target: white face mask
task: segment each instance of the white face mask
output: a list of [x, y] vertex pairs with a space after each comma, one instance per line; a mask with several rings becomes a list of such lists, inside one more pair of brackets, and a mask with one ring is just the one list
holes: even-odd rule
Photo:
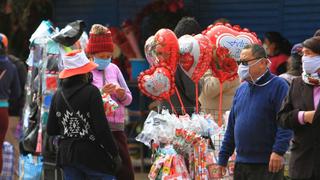
[[245, 65], [241, 64], [238, 66], [238, 70], [237, 72], [239, 76], [239, 77], [241, 80], [245, 80], [250, 77], [251, 77], [249, 70], [250, 66], [252, 66], [256, 64], [261, 61], [261, 59], [256, 62], [250, 65]]
[[312, 57], [308, 56], [302, 56], [302, 67], [304, 72], [308, 74], [312, 74], [317, 72], [316, 71], [320, 68], [320, 56], [316, 56]]
[[[274, 77], [268, 81], [262, 84], [257, 84], [256, 82], [260, 80], [265, 74], [265, 73], [259, 77], [254, 81], [251, 75], [250, 74], [249, 70], [250, 66], [252, 66], [256, 64], [260, 61], [263, 59], [261, 59], [259, 60], [253, 64], [249, 65], [245, 66], [247, 65], [240, 64], [238, 67], [238, 73], [239, 77], [241, 80], [245, 80], [249, 78], [251, 78], [252, 82], [251, 83], [257, 86], [263, 87], [264, 86], [265, 86], [271, 82], [275, 77]], [[268, 58], [269, 63], [271, 63], [269, 59]]]

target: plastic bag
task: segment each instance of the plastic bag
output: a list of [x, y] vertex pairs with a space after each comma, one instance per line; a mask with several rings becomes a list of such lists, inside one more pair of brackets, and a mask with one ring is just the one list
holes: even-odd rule
[[144, 144], [150, 148], [151, 148], [151, 142], [153, 139], [153, 141], [157, 139], [156, 135], [152, 133], [155, 131], [153, 123], [154, 123], [153, 119], [158, 113], [154, 111], [150, 111], [150, 112], [147, 118], [144, 123], [144, 126], [142, 131], [136, 138], [136, 140]]
[[19, 176], [20, 180], [40, 180], [41, 178], [41, 173], [43, 164], [42, 159], [44, 159], [40, 156], [33, 156], [30, 154], [29, 154], [26, 156], [20, 155], [19, 160]]

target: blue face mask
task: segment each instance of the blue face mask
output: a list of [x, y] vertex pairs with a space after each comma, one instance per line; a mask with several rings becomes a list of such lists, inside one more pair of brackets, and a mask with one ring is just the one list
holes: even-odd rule
[[250, 66], [252, 66], [258, 63], [260, 60], [258, 60], [258, 61], [250, 65], [245, 65], [241, 64], [238, 66], [238, 70], [237, 72], [239, 76], [239, 77], [241, 80], [245, 80], [251, 76], [249, 70]]
[[104, 70], [111, 62], [111, 58], [104, 59], [100, 58], [98, 58], [94, 57], [94, 61], [97, 65], [98, 63], [98, 65], [97, 69], [100, 70]]
[[237, 70], [240, 79], [242, 80], [246, 80], [249, 76], [250, 77], [249, 71], [249, 67], [248, 65], [246, 66], [242, 64], [241, 63], [238, 67], [238, 72]]
[[[276, 76], [275, 76], [268, 81], [262, 84], [257, 84], [256, 82], [260, 80], [265, 74], [265, 73], [259, 77], [254, 81], [251, 76], [249, 70], [250, 66], [252, 66], [258, 63], [261, 60], [258, 60], [258, 61], [250, 65], [246, 65], [240, 64], [238, 67], [238, 74], [240, 79], [243, 80], [248, 80], [246, 79], [251, 78], [252, 82], [251, 83], [257, 86], [263, 87], [264, 86], [265, 86], [271, 82]], [[269, 61], [268, 59], [269, 63], [271, 63], [270, 60]], [[267, 71], [266, 72], [267, 74]]]
[[320, 56], [308, 57], [310, 56], [302, 56], [302, 67], [304, 72], [308, 74], [312, 74], [317, 72], [317, 71], [320, 67]]

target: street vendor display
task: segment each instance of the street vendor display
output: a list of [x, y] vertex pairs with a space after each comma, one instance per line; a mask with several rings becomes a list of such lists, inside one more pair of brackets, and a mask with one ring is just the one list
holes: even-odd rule
[[[218, 173], [217, 157], [225, 131], [225, 127], [222, 123], [222, 112], [221, 107], [222, 95], [220, 99], [219, 119], [217, 124], [211, 116], [199, 112], [198, 101], [197, 101], [194, 114], [191, 117], [185, 114], [185, 108], [180, 98], [181, 107], [183, 114], [181, 115], [177, 114], [170, 100], [170, 96], [177, 92], [179, 98], [179, 93], [175, 87], [174, 73], [177, 66], [179, 65], [187, 76], [196, 84], [208, 69], [212, 70], [214, 76], [219, 79], [221, 84], [228, 80], [232, 80], [237, 77], [237, 71], [238, 67], [236, 61], [239, 60], [239, 53], [245, 45], [255, 43], [261, 43], [255, 34], [247, 29], [242, 29], [239, 25], [219, 24], [211, 25], [201, 34], [193, 35], [185, 35], [177, 39], [171, 31], [167, 29], [161, 29], [154, 35], [149, 37], [145, 44], [145, 54], [151, 68], [141, 73], [138, 79], [140, 91], [155, 100], [166, 100], [170, 103], [174, 114], [170, 114], [168, 110], [162, 110], [162, 112], [151, 112], [145, 122], [142, 132], [138, 135], [136, 139], [151, 148], [153, 152], [153, 164], [148, 177], [155, 180], [162, 179], [179, 179], [183, 180], [192, 179], [200, 180], [228, 178], [233, 175], [235, 156], [234, 154], [229, 160], [228, 176], [224, 177]], [[225, 123], [228, 118], [226, 112]]]

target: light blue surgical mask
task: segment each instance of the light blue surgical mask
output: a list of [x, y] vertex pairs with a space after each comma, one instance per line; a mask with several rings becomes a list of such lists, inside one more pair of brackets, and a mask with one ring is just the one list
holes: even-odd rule
[[317, 71], [320, 67], [320, 56], [316, 56], [312, 57], [308, 56], [302, 56], [302, 67], [304, 72], [308, 74], [312, 74], [317, 72]]
[[242, 81], [247, 79], [247, 78], [251, 77], [249, 70], [250, 66], [252, 66], [258, 63], [261, 59], [256, 62], [250, 65], [246, 65], [240, 64], [238, 67], [238, 72], [237, 70], [239, 77]]
[[242, 81], [245, 80], [249, 77], [250, 77], [249, 69], [249, 65], [245, 66], [247, 65], [240, 64], [238, 67], [237, 74], [238, 72], [239, 77]]
[[[246, 65], [240, 64], [238, 67], [238, 73], [239, 77], [242, 81], [247, 79], [250, 78], [251, 78], [252, 82], [249, 82], [257, 86], [263, 87], [264, 86], [265, 86], [271, 82], [275, 77], [272, 78], [268, 81], [262, 84], [257, 84], [256, 82], [260, 80], [267, 72], [268, 70], [262, 75], [259, 77], [254, 81], [251, 75], [250, 74], [249, 70], [250, 66], [252, 66], [256, 64], [260, 61], [263, 59], [261, 59], [256, 62], [250, 65]], [[268, 60], [269, 62], [270, 64], [270, 60]]]
[[111, 58], [104, 59], [100, 58], [94, 57], [94, 61], [97, 65], [98, 63], [98, 65], [97, 69], [100, 70], [104, 70], [111, 62]]

